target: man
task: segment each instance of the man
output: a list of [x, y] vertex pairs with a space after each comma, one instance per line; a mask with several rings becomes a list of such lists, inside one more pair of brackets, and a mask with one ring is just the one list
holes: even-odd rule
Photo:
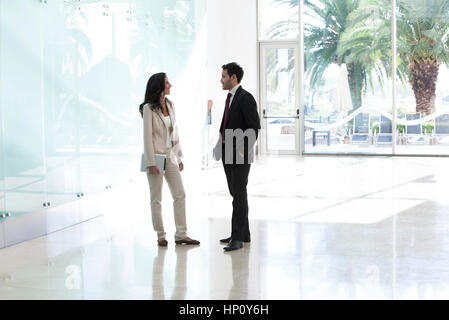
[[225, 108], [221, 124], [219, 138], [217, 144], [214, 149], [214, 156], [216, 160], [222, 159], [230, 194], [233, 198], [232, 225], [232, 229], [231, 236], [219, 241], [227, 244], [224, 248], [225, 252], [243, 248], [243, 242], [250, 242], [250, 234], [248, 216], [247, 183], [251, 164], [254, 158], [253, 148], [257, 138], [260, 127], [260, 119], [257, 110], [257, 105], [253, 96], [241, 87], [240, 83], [244, 73], [242, 68], [237, 63], [233, 62], [222, 66], [222, 74], [221, 81], [223, 90], [229, 90], [225, 104]]

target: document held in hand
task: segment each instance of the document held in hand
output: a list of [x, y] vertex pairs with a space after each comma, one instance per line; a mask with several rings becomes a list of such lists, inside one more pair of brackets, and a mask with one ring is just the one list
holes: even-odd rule
[[[155, 154], [156, 164], [158, 168], [162, 175], [165, 171], [166, 163], [166, 155], [164, 154]], [[147, 172], [148, 170], [147, 166], [146, 165], [146, 160], [144, 154], [142, 154], [141, 161], [141, 172]]]

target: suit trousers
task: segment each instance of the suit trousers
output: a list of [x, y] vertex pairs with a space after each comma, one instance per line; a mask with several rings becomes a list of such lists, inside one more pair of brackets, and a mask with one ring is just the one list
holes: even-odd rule
[[158, 239], [165, 238], [166, 234], [163, 223], [162, 214], [162, 207], [161, 203], [162, 199], [162, 192], [163, 180], [164, 176], [169, 187], [173, 200], [174, 217], [176, 229], [175, 240], [181, 240], [187, 237], [186, 215], [185, 204], [185, 197], [186, 197], [179, 169], [176, 163], [169, 158], [166, 158], [166, 169], [164, 174], [152, 175], [147, 172], [147, 174], [150, 190], [151, 206], [151, 210], [153, 227], [157, 234]]
[[250, 236], [248, 214], [249, 209], [248, 205], [247, 192], [248, 177], [250, 170], [250, 164], [225, 164], [223, 160], [223, 165], [226, 176], [229, 191], [233, 199], [232, 204], [233, 208], [232, 215], [232, 227], [231, 238], [236, 240], [245, 241], [250, 241]]

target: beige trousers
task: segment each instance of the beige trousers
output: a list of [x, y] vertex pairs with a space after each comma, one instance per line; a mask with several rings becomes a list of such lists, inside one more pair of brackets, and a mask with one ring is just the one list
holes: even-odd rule
[[166, 233], [164, 229], [162, 215], [162, 207], [161, 203], [162, 199], [162, 194], [163, 176], [164, 176], [172, 195], [173, 201], [174, 217], [176, 229], [175, 240], [181, 240], [187, 238], [187, 232], [185, 206], [185, 193], [181, 177], [178, 166], [170, 158], [166, 158], [166, 169], [164, 174], [152, 175], [147, 172], [150, 190], [151, 206], [153, 228], [157, 233], [158, 240], [166, 237]]

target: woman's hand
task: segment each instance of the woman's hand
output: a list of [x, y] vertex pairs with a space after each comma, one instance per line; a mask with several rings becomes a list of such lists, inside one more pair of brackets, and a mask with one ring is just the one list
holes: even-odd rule
[[183, 171], [184, 167], [183, 163], [181, 161], [179, 164], [179, 171]]
[[157, 166], [150, 166], [149, 169], [149, 173], [153, 175], [157, 175], [161, 173], [160, 172]]

